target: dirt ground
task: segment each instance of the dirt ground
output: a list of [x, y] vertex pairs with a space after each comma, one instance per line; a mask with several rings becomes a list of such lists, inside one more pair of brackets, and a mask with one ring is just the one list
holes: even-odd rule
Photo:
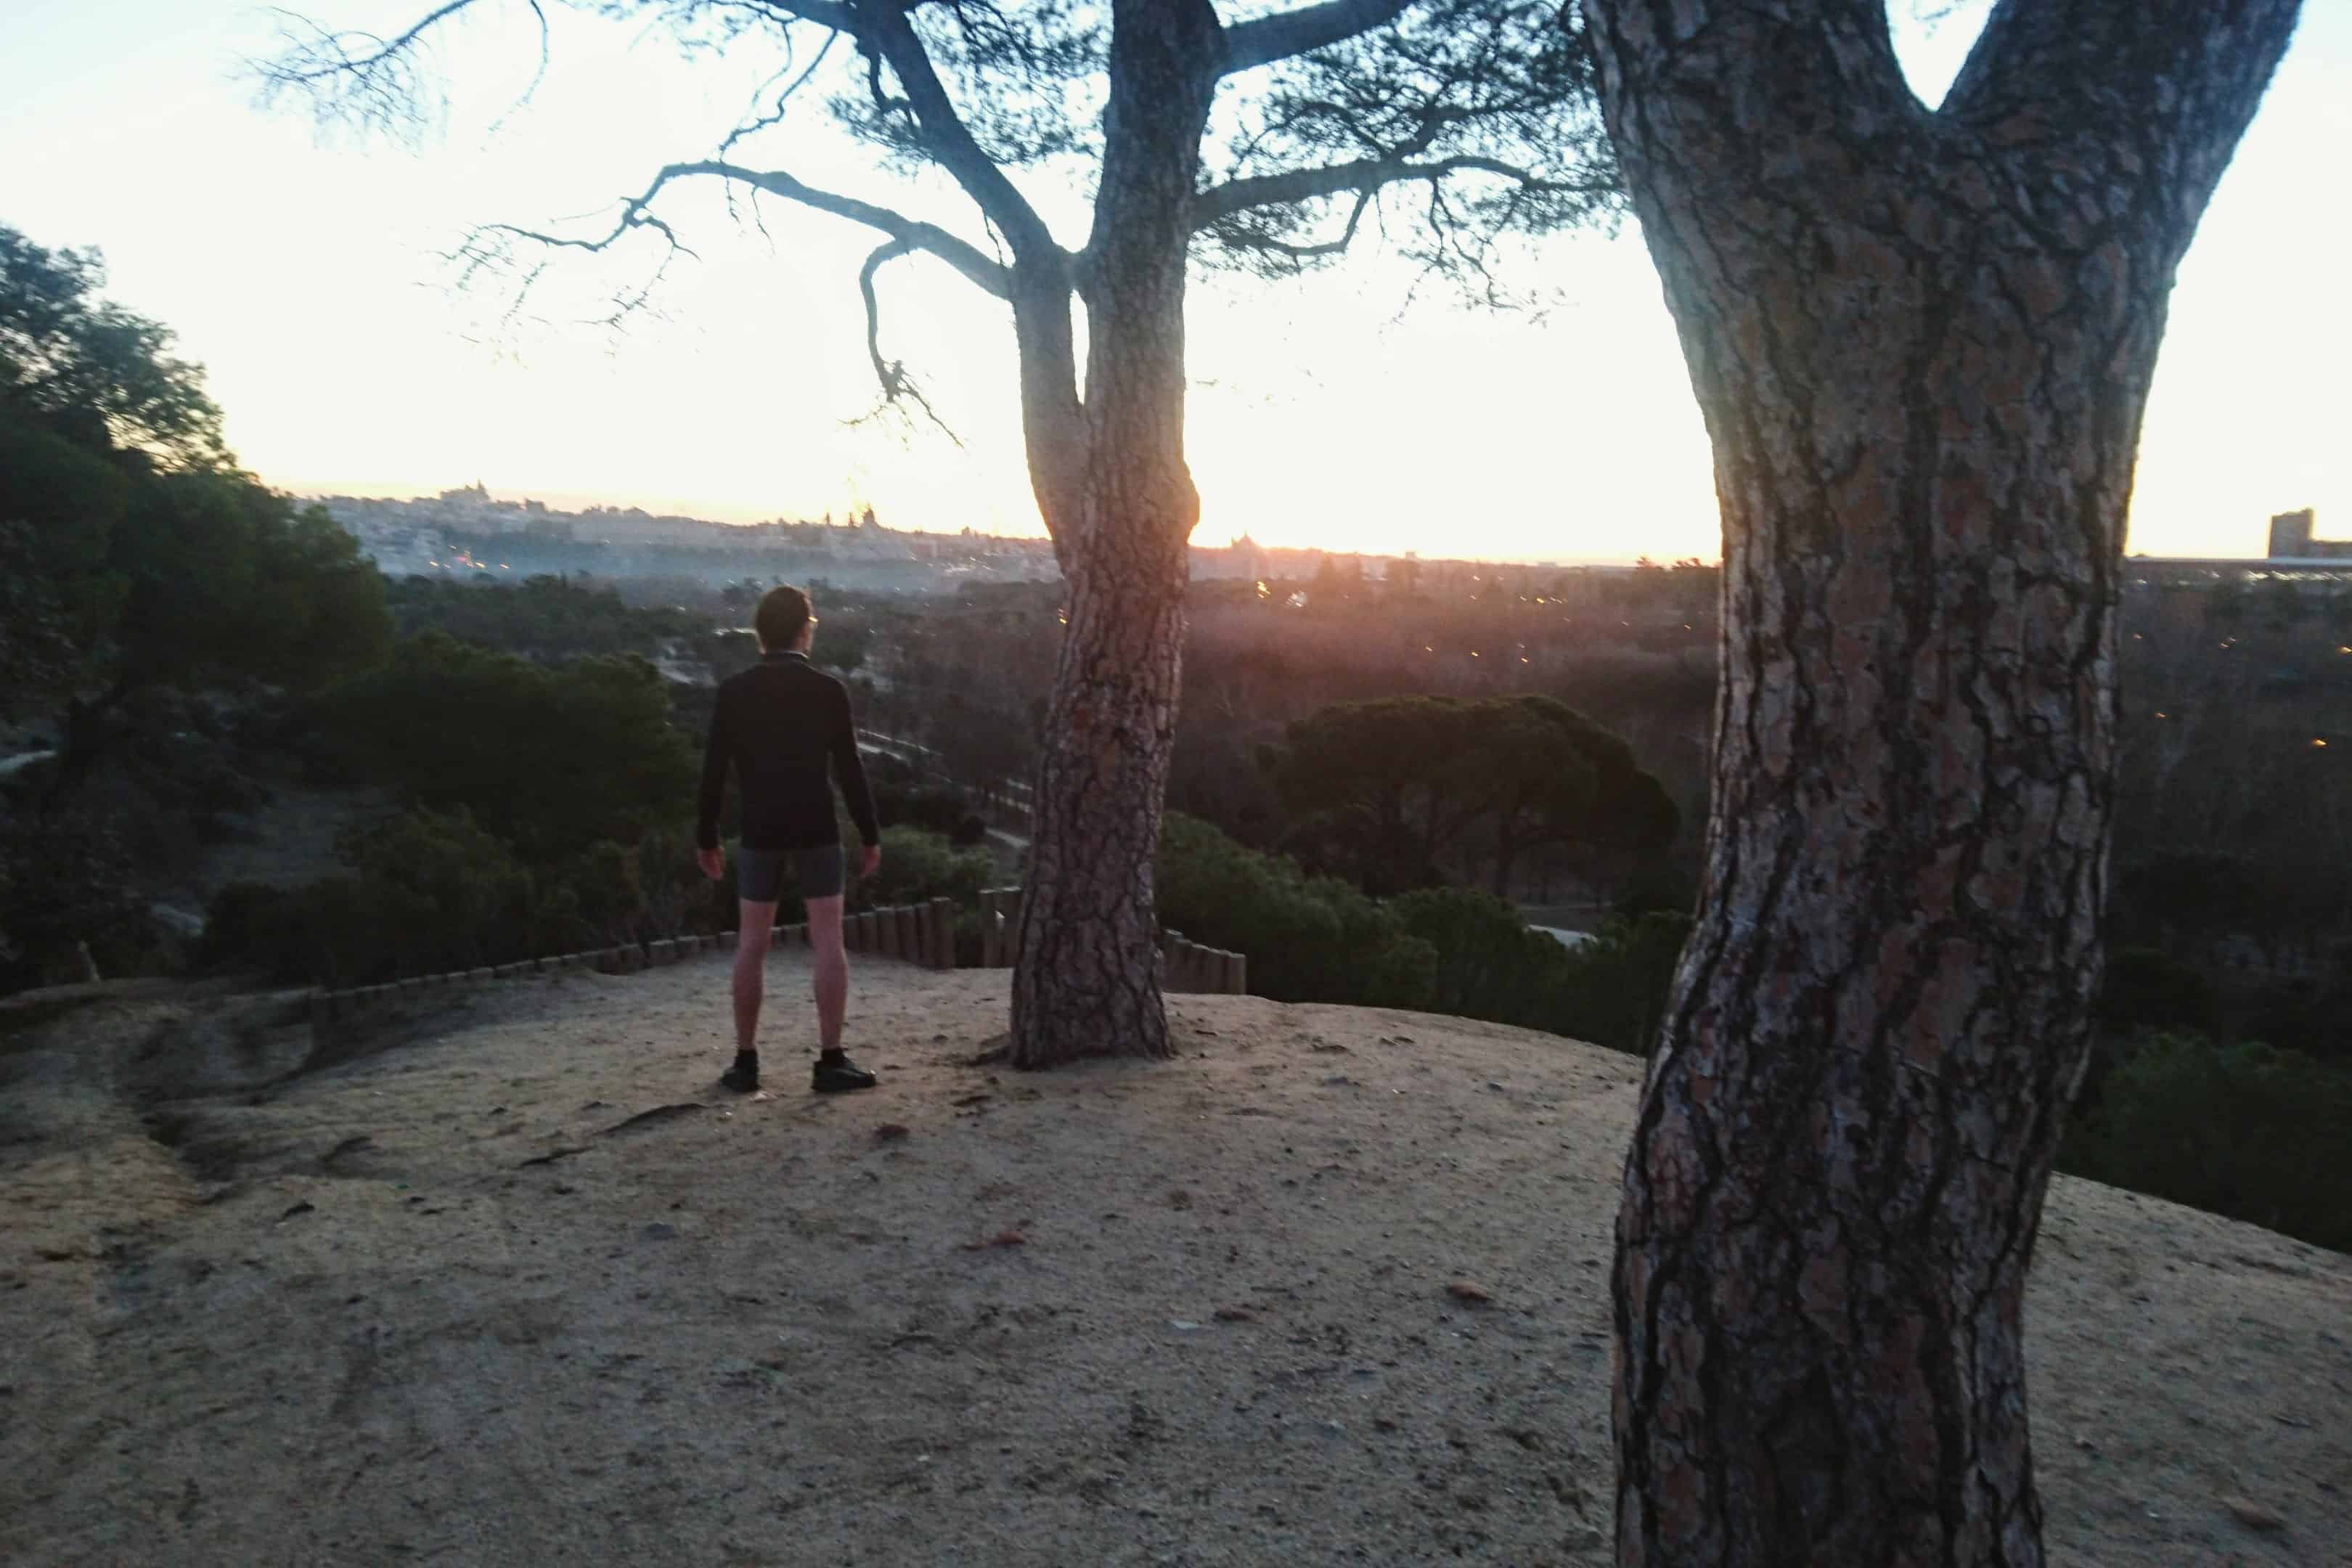
[[[878, 1092], [820, 1100], [804, 1093], [805, 971], [782, 953], [772, 965], [769, 1096], [722, 1102], [725, 963], [718, 956], [635, 976], [512, 981], [426, 1015], [314, 1043], [284, 1003], [135, 984], [0, 1016], [0, 1559], [13, 1564], [547, 1563], [1601, 1563], [1609, 1533], [1607, 1249], [1637, 1064], [1556, 1038], [1460, 1020], [1231, 997], [1173, 997], [1181, 1059], [1024, 1076], [966, 1064], [1005, 1016], [1004, 972], [930, 973], [876, 961], [857, 970], [851, 1046], [885, 1078]], [[2052, 1195], [2030, 1308], [2035, 1429], [2054, 1563], [2352, 1564], [2352, 1259], [2177, 1206], [2062, 1178]]]

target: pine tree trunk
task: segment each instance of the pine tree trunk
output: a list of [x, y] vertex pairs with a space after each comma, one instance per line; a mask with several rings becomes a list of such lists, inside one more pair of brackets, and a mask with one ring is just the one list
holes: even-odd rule
[[1129, 548], [1119, 552], [1101, 545], [1073, 562], [1066, 601], [1066, 626], [1041, 749], [1031, 863], [1013, 995], [1013, 1062], [1029, 1068], [1101, 1054], [1164, 1057], [1171, 1053], [1160, 996], [1154, 862], [1175, 725], [1182, 644], [1186, 547], [1163, 526], [1118, 530]]
[[2294, 5], [2007, 0], [1939, 115], [1919, 107], [1896, 72], [1880, 6], [1780, 0], [1587, 0], [1606, 109], [1712, 436], [1725, 527], [1722, 668], [1704, 896], [1654, 1053], [1626, 1170], [1616, 1268], [1619, 1563], [1650, 1567], [2040, 1563], [2041, 1513], [2032, 1479], [2020, 1322], [2026, 1270], [2068, 1098], [2086, 1055], [2112, 797], [2116, 579], [2139, 425], [2174, 266], [2291, 30]]
[[1179, 699], [1189, 542], [1199, 504], [1183, 455], [1184, 297], [1199, 147], [1223, 49], [1217, 19], [1205, 0], [1129, 0], [1114, 9], [1102, 181], [1093, 237], [1076, 271], [1090, 323], [1086, 396], [1069, 437], [1041, 468], [1036, 422], [1032, 421], [1032, 460], [1066, 583], [1066, 629], [1041, 746], [1030, 874], [1013, 980], [1011, 1061], [1041, 1068], [1092, 1055], [1164, 1057], [1171, 1053], [1161, 995], [1154, 868]]

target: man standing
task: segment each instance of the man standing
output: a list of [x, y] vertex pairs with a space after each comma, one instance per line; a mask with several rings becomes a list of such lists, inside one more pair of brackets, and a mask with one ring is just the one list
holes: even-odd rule
[[729, 769], [735, 771], [743, 805], [737, 862], [740, 918], [731, 983], [738, 1052], [720, 1083], [745, 1093], [759, 1088], [757, 1026], [763, 996], [763, 968], [787, 863], [797, 876], [814, 956], [814, 985], [821, 1050], [812, 1079], [814, 1091], [835, 1092], [872, 1088], [878, 1080], [845, 1056], [840, 1044], [848, 983], [842, 930], [845, 862], [831, 787], [836, 779], [863, 842], [861, 873], [871, 877], [881, 864], [877, 816], [858, 753], [847, 693], [841, 682], [814, 668], [807, 656], [817, 623], [805, 593], [781, 584], [763, 595], [753, 624], [762, 652], [759, 664], [721, 682], [718, 689], [699, 794], [697, 863], [715, 881], [725, 870], [717, 831]]

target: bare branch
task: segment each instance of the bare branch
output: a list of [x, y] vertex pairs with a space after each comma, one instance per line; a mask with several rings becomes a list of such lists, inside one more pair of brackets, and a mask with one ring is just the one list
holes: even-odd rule
[[490, 125], [488, 134], [495, 135], [505, 127], [506, 120], [527, 106], [545, 79], [551, 61], [551, 30], [542, 0], [527, 0], [527, 5], [536, 22], [538, 32], [538, 57], [532, 79], [507, 111]]
[[1226, 58], [1221, 74], [1229, 75], [1317, 50], [1360, 35], [1396, 18], [1406, 9], [1410, 0], [1327, 0], [1324, 4], [1309, 5], [1225, 28]]
[[432, 112], [444, 101], [415, 61], [427, 34], [438, 25], [477, 4], [478, 0], [446, 0], [400, 34], [389, 39], [364, 31], [332, 31], [291, 11], [276, 11], [284, 47], [276, 58], [252, 65], [265, 107], [291, 93], [309, 98], [315, 120], [323, 127], [340, 123], [416, 140]]
[[[365, 32], [330, 33], [307, 18], [282, 10], [277, 13], [281, 18], [299, 22], [317, 35], [310, 46], [295, 47], [268, 68], [271, 79], [288, 86], [310, 85], [341, 73], [362, 74], [381, 68], [412, 49], [433, 26], [473, 4], [477, 0], [447, 0], [390, 41]], [[360, 56], [351, 53], [353, 44], [371, 44], [377, 47]]]
[[[781, 123], [793, 99], [822, 65], [843, 34], [829, 30], [815, 55], [777, 97], [772, 110], [738, 125], [721, 142], [716, 154], [722, 159], [731, 151], [739, 141]], [[789, 62], [762, 86], [761, 91], [791, 68]]]
[[995, 298], [1010, 299], [1009, 270], [961, 237], [885, 207], [804, 184], [783, 171], [757, 171], [715, 160], [666, 165], [641, 194], [624, 200], [620, 216], [609, 232], [593, 238], [551, 235], [505, 225], [489, 226], [489, 229], [552, 247], [594, 252], [605, 250], [638, 229], [651, 229], [665, 236], [675, 249], [691, 255], [667, 225], [648, 210], [656, 197], [673, 181], [694, 176], [709, 176], [744, 184], [871, 227], [912, 248], [934, 255]]
[[873, 411], [850, 424], [861, 424], [908, 398], [919, 406], [923, 414], [960, 448], [964, 443], [936, 412], [900, 360], [886, 360], [879, 347], [879, 310], [875, 279], [881, 267], [916, 248], [909, 241], [895, 239], [885, 243], [867, 257], [859, 272], [858, 284], [866, 313], [868, 353], [882, 392], [883, 403]]
[[886, 6], [872, 28], [860, 31], [861, 42], [869, 39], [892, 68], [908, 98], [928, 151], [982, 209], [987, 219], [1004, 234], [1016, 257], [1044, 256], [1059, 249], [1043, 218], [981, 146], [956, 110], [919, 37], [914, 32], [903, 9]]
[[1512, 181], [1529, 191], [1601, 194], [1614, 189], [1611, 182], [1579, 183], [1547, 179], [1500, 159], [1464, 153], [1422, 163], [1402, 158], [1378, 158], [1232, 180], [1196, 194], [1192, 204], [1192, 226], [1196, 231], [1238, 213], [1267, 206], [1283, 205], [1350, 191], [1366, 193], [1389, 184], [1406, 181], [1438, 181], [1458, 173], [1484, 173]]

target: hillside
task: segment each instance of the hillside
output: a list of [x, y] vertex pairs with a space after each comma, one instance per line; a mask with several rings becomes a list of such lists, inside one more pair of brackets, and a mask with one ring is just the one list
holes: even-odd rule
[[[1004, 1016], [1005, 973], [859, 966], [850, 1042], [885, 1078], [878, 1093], [818, 1101], [803, 1092], [791, 1040], [810, 1026], [803, 973], [783, 953], [772, 972], [771, 1097], [721, 1104], [705, 1089], [724, 1061], [724, 964], [715, 957], [640, 975], [511, 981], [436, 1014], [325, 1043], [337, 1062], [262, 1088], [313, 1051], [283, 1004], [157, 984], [0, 1013], [0, 1556], [13, 1563], [1055, 1563], [1185, 1564], [1437, 1561], [1601, 1563], [1609, 1529], [1607, 1249], [1637, 1064], [1553, 1037], [1454, 1019], [1223, 997], [1172, 997], [1183, 1058], [1024, 1077], [968, 1063]], [[2034, 1412], [2054, 1563], [2352, 1563], [2352, 1259], [2176, 1206], [2061, 1177], [2052, 1197], [2030, 1309]], [[160, 1082], [206, 1084], [206, 1098], [141, 1101]], [[1464, 1279], [1491, 1294], [1482, 1306], [1448, 1294]]]

